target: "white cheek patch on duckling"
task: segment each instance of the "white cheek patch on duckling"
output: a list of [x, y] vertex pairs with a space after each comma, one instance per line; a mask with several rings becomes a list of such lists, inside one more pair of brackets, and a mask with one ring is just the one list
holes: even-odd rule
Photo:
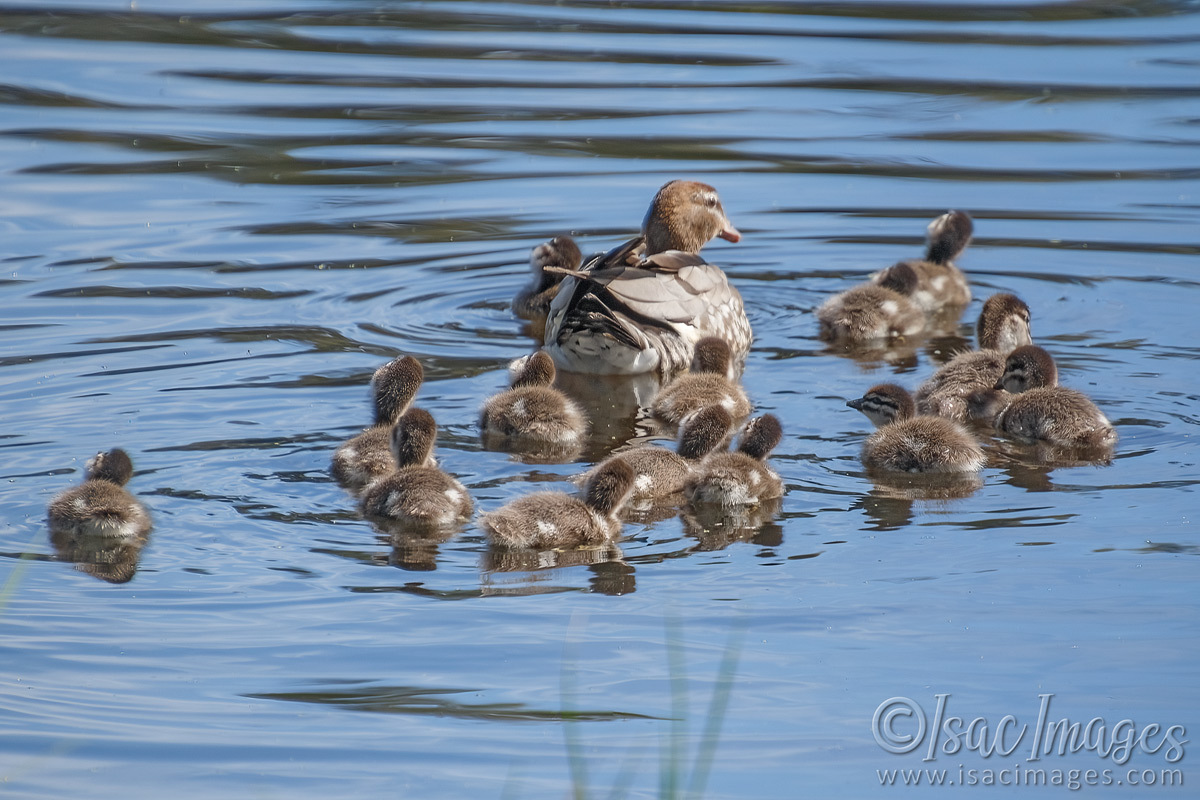
[[639, 474], [635, 480], [635, 490], [639, 493], [644, 493], [649, 491], [653, 488], [654, 481], [652, 476], [648, 474]]
[[462, 493], [457, 489], [452, 488], [444, 491], [444, 494], [452, 504], [457, 505], [461, 503], [462, 497]]
[[556, 524], [542, 520], [538, 520], [535, 522], [538, 533], [550, 541], [556, 540], [559, 530]]
[[892, 300], [886, 300], [881, 305], [881, 311], [887, 315], [895, 315], [899, 309], [898, 304]]

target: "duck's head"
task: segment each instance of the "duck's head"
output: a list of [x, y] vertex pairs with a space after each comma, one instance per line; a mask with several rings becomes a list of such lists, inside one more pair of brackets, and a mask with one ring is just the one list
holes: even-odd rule
[[582, 253], [573, 238], [567, 235], [561, 235], [534, 248], [530, 256], [530, 265], [538, 280], [537, 292], [542, 292], [562, 281], [565, 276], [562, 272], [548, 271], [547, 266], [568, 269], [578, 269], [582, 261]]
[[133, 469], [130, 457], [123, 449], [115, 448], [105, 453], [98, 453], [86, 462], [85, 473], [87, 480], [103, 480], [111, 482], [119, 486], [125, 485], [132, 475]]
[[645, 216], [642, 227], [646, 242], [646, 254], [651, 255], [669, 250], [697, 253], [713, 238], [718, 237], [737, 243], [742, 236], [728, 219], [715, 189], [711, 186], [700, 182], [676, 180], [666, 184], [659, 190]]
[[1053, 358], [1046, 350], [1035, 345], [1025, 345], [1012, 351], [1006, 360], [1003, 375], [993, 388], [1006, 390], [1013, 393], [1019, 393], [1035, 388], [1057, 386], [1057, 368]]
[[529, 386], [551, 386], [555, 378], [556, 372], [553, 360], [544, 350], [539, 350], [529, 355], [519, 358], [510, 363], [509, 368], [510, 385], [514, 388]]
[[419, 408], [411, 408], [401, 416], [393, 428], [391, 440], [391, 448], [398, 467], [416, 466], [424, 464], [430, 459], [436, 439], [437, 433], [436, 421], [429, 412]]
[[1026, 303], [1016, 296], [1008, 293], [999, 293], [988, 298], [981, 311], [976, 328], [977, 341], [981, 349], [992, 349], [1007, 353], [1019, 347], [1032, 343], [1030, 324], [1030, 312]]
[[375, 411], [375, 425], [392, 425], [402, 415], [412, 402], [423, 380], [423, 367], [414, 357], [406, 355], [398, 358], [377, 369], [371, 380]]
[[891, 290], [905, 296], [910, 296], [917, 289], [919, 278], [916, 272], [910, 264], [902, 261], [895, 264], [880, 273], [875, 281], [877, 285]]
[[732, 352], [729, 345], [720, 337], [710, 336], [701, 338], [695, 345], [693, 358], [690, 369], [694, 373], [709, 373], [729, 377], [732, 360]]
[[733, 423], [730, 413], [721, 405], [712, 405], [693, 412], [682, 421], [677, 446], [677, 453], [685, 459], [697, 460], [702, 458], [724, 441]]
[[604, 516], [612, 516], [624, 503], [634, 488], [636, 475], [632, 467], [621, 459], [612, 459], [594, 472], [585, 487], [584, 502], [595, 511]]
[[764, 460], [782, 439], [782, 427], [779, 419], [771, 414], [764, 414], [749, 421], [744, 428], [739, 442], [738, 451], [758, 460]]
[[848, 401], [845, 405], [863, 413], [878, 427], [911, 418], [915, 415], [915, 404], [907, 389], [896, 384], [881, 384], [873, 387], [861, 398]]
[[927, 245], [926, 260], [936, 263], [949, 263], [958, 257], [970, 242], [973, 232], [973, 222], [969, 214], [959, 211], [951, 211], [933, 220], [927, 228]]

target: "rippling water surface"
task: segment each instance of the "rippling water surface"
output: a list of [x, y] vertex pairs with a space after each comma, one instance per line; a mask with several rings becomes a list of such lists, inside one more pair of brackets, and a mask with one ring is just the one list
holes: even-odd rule
[[[369, 797], [669, 796], [689, 790], [715, 797], [886, 797], [877, 769], [1012, 767], [1024, 758], [958, 753], [890, 755], [871, 734], [875, 708], [896, 695], [921, 704], [933, 729], [939, 693], [950, 715], [1035, 725], [1041, 695], [1053, 695], [1052, 718], [1200, 727], [1195, 536], [1200, 292], [1200, 6], [1181, 0], [923, 3], [661, 2], [77, 2], [0, 3], [1, 416], [0, 571], [0, 780], [13, 797]], [[744, 294], [756, 335], [744, 382], [758, 408], [781, 416], [786, 435], [773, 460], [789, 487], [784, 503], [734, 530], [675, 515], [630, 523], [616, 560], [544, 556], [539, 564], [492, 558], [475, 524], [440, 543], [395, 543], [371, 529], [327, 472], [332, 449], [369, 421], [366, 381], [381, 362], [411, 352], [426, 366], [419, 402], [439, 420], [439, 457], [487, 511], [536, 488], [554, 488], [615, 446], [641, 436], [628, 385], [569, 382], [598, 420], [581, 463], [533, 464], [481, 448], [474, 422], [482, 398], [505, 385], [505, 364], [534, 344], [507, 305], [526, 277], [529, 248], [563, 231], [599, 251], [632, 234], [657, 186], [678, 176], [714, 183], [744, 241], [707, 248]], [[1035, 338], [1059, 358], [1064, 383], [1090, 393], [1122, 437], [1111, 466], [1048, 468], [1032, 452], [992, 442], [982, 487], [960, 499], [930, 500], [867, 479], [857, 452], [870, 423], [843, 403], [878, 381], [915, 385], [968, 340], [982, 297], [1012, 290], [1032, 306]], [[958, 334], [851, 360], [818, 342], [813, 309], [874, 270], [920, 252], [926, 222], [951, 207], [972, 212], [977, 238], [961, 261], [976, 291]], [[111, 554], [90, 572], [47, 537], [45, 504], [81, 476], [86, 457], [119, 444], [138, 469], [130, 485], [155, 517], [148, 545]], [[1028, 765], [1047, 768], [1183, 770], [1197, 761], [1141, 752], [1121, 767], [1089, 750]], [[1042, 785], [1009, 793], [1060, 798], [1066, 788]], [[895, 731], [916, 735], [916, 717], [895, 717]]]

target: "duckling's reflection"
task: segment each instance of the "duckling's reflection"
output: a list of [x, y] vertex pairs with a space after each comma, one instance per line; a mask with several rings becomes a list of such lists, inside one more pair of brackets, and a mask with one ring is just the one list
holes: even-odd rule
[[1067, 468], [1112, 466], [1113, 451], [1108, 448], [1068, 448], [1044, 442], [1024, 443], [1001, 439], [996, 439], [989, 450], [989, 464], [1000, 468], [1008, 477], [1005, 483], [1033, 492], [1042, 492], [1055, 490], [1051, 475], [1055, 469]]
[[481, 567], [486, 576], [495, 573], [528, 573], [528, 575], [508, 582], [504, 594], [530, 595], [545, 593], [546, 572], [555, 569], [584, 566], [593, 574], [589, 584], [594, 591], [605, 594], [616, 595], [632, 593], [636, 588], [634, 567], [625, 562], [621, 549], [614, 542], [600, 546], [569, 549], [548, 549], [542, 550], [512, 549], [490, 546], [484, 554]]
[[913, 520], [914, 506], [917, 502], [934, 503], [946, 503], [971, 496], [984, 485], [983, 479], [976, 473], [936, 473], [914, 474], [879, 471], [868, 471], [867, 475], [875, 487], [856, 504], [870, 520], [875, 521], [874, 530], [892, 530], [908, 525]]
[[410, 571], [436, 571], [440, 546], [454, 538], [462, 529], [462, 525], [451, 528], [423, 530], [414, 530], [395, 523], [371, 520], [372, 527], [389, 542], [392, 548], [388, 557], [388, 565]]
[[782, 498], [769, 498], [754, 505], [724, 506], [713, 503], [691, 504], [681, 515], [685, 533], [698, 541], [698, 550], [703, 551], [721, 550], [736, 542], [753, 542], [762, 546], [776, 547], [782, 544], [782, 527], [773, 523], [782, 507]]
[[74, 563], [77, 570], [111, 583], [125, 583], [132, 579], [137, 570], [140, 554], [149, 539], [149, 529], [121, 537], [88, 535], [69, 529], [51, 529], [50, 540], [60, 559]]
[[923, 336], [918, 336], [902, 337], [885, 342], [846, 344], [832, 344], [823, 349], [824, 353], [846, 358], [855, 361], [862, 372], [870, 374], [885, 368], [893, 372], [909, 371], [918, 367], [918, 353], [925, 340]]

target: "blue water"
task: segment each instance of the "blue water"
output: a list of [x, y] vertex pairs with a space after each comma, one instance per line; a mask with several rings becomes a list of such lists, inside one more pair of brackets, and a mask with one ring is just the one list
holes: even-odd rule
[[[889, 697], [909, 698], [933, 721], [940, 694], [950, 716], [984, 719], [992, 736], [1006, 714], [1033, 729], [1046, 694], [1053, 719], [1161, 726], [1147, 750], [1174, 724], [1200, 733], [1195, 517], [1200, 219], [1200, 9], [1193, 3], [813, 3], [163, 2], [0, 2], [0, 305], [0, 441], [5, 457], [0, 484], [0, 783], [5, 797], [506, 797], [926, 797], [940, 791], [881, 786], [880, 770], [943, 768], [957, 785], [970, 769], [1111, 770], [1112, 785], [1085, 789], [1096, 796], [1192, 796], [1194, 744], [1137, 753], [1124, 765], [1091, 749], [1028, 761], [1029, 733], [1011, 756], [961, 751], [887, 753], [872, 734], [872, 715]], [[656, 188], [676, 176], [712, 182], [744, 241], [706, 249], [744, 295], [756, 337], [743, 380], [757, 408], [781, 416], [786, 434], [772, 461], [789, 486], [781, 509], [743, 530], [702, 529], [680, 515], [628, 524], [619, 559], [589, 564], [565, 555], [546, 569], [493, 560], [474, 523], [443, 543], [397, 547], [370, 527], [327, 473], [332, 450], [370, 420], [366, 383], [375, 367], [403, 352], [420, 358], [428, 379], [417, 400], [439, 420], [439, 458], [487, 511], [532, 490], [558, 487], [605, 452], [641, 435], [622, 385], [569, 382], [597, 420], [582, 463], [534, 464], [481, 448], [475, 425], [481, 399], [504, 386], [506, 363], [534, 345], [507, 305], [526, 277], [529, 248], [567, 231], [590, 253], [631, 236]], [[1030, 453], [991, 442], [982, 488], [958, 500], [923, 499], [870, 481], [858, 460], [870, 423], [843, 403], [885, 379], [913, 387], [967, 340], [983, 297], [1011, 290], [1030, 303], [1035, 339], [1057, 357], [1065, 384], [1089, 393], [1121, 436], [1112, 465], [1051, 469]], [[973, 214], [977, 237], [961, 261], [976, 293], [957, 336], [855, 361], [818, 342], [813, 309], [876, 269], [920, 253], [926, 223], [951, 207]], [[44, 509], [53, 495], [80, 480], [85, 459], [116, 445], [130, 450], [137, 471], [130, 484], [156, 522], [131, 582], [110, 584], [80, 570], [48, 540]], [[939, 790], [1062, 798], [1065, 785]], [[1129, 789], [1129, 769], [1178, 784]], [[895, 731], [915, 734], [915, 717], [897, 717]]]

